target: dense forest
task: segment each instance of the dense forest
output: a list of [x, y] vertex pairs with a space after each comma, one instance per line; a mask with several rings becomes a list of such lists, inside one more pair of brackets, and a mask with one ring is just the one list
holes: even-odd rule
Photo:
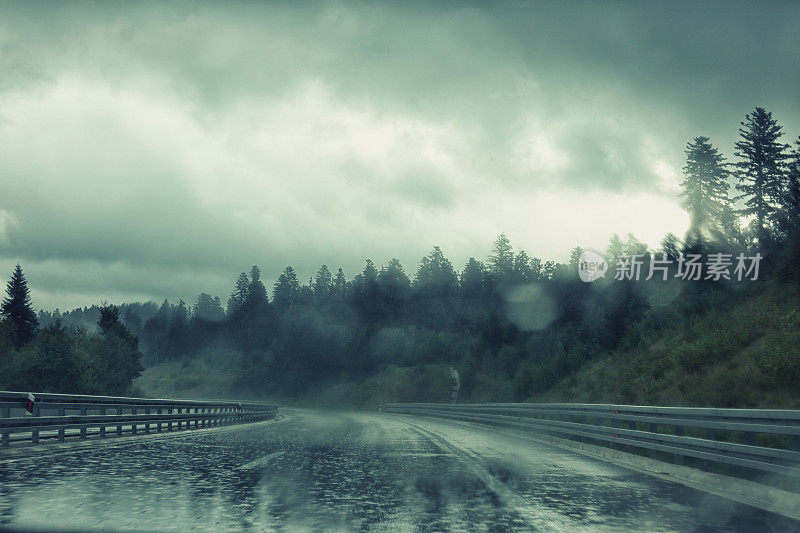
[[119, 307], [108, 306], [98, 309], [95, 325], [91, 332], [85, 327], [67, 327], [58, 318], [41, 325], [32, 309], [29, 291], [22, 269], [18, 264], [7, 285], [8, 297], [3, 300], [2, 311], [4, 318], [0, 323], [0, 389], [97, 394], [124, 394], [130, 390], [131, 382], [143, 371], [138, 339], [119, 321]]
[[[367, 259], [362, 271], [348, 279], [342, 269], [322, 265], [310, 282], [302, 284], [293, 268], [288, 265], [268, 292], [258, 266], [237, 276], [227, 301], [202, 292], [193, 303], [132, 303], [34, 314], [20, 267], [9, 282], [0, 325], [0, 388], [95, 393], [138, 392], [130, 388], [144, 368], [155, 369], [172, 365], [193, 381], [209, 379], [214, 372], [231, 377], [215, 395], [298, 399], [335, 384], [361, 382], [378, 374], [405, 369], [396, 379], [413, 379], [419, 384], [399, 400], [445, 399], [448, 391], [424, 376], [453, 366], [460, 372], [462, 401], [525, 401], [549, 390], [590, 362], [618, 350], [634, 350], [670, 328], [690, 328], [708, 314], [752, 296], [771, 284], [794, 285], [800, 278], [800, 137], [794, 147], [782, 142], [783, 130], [769, 112], [757, 107], [741, 124], [731, 163], [706, 137], [697, 137], [686, 144], [681, 199], [692, 220], [684, 239], [670, 234], [652, 248], [632, 235], [612, 236], [604, 253], [610, 272], [597, 282], [585, 283], [577, 276], [582, 248], [574, 248], [567, 263], [548, 261], [516, 249], [503, 233], [488, 247], [485, 259], [471, 258], [458, 270], [437, 245], [410, 272], [395, 258], [380, 267]], [[734, 275], [687, 278], [682, 269], [685, 257], [696, 255], [728, 259], [732, 275], [739, 255], [753, 257], [757, 253], [762, 257], [757, 274], [744, 282]], [[763, 368], [783, 387], [800, 379], [798, 357], [788, 349], [772, 351]], [[683, 354], [686, 371], [695, 371], [706, 365], [710, 348]], [[641, 279], [614, 275], [630, 266], [630, 257], [641, 258]], [[651, 275], [656, 265], [669, 265], [656, 276]]]

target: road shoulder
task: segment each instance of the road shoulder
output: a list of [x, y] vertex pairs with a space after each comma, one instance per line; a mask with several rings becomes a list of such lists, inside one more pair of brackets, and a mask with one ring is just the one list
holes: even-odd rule
[[[795, 493], [755, 482], [703, 471], [693, 468], [669, 463], [609, 448], [569, 440], [543, 434], [524, 433], [505, 429], [499, 429], [478, 424], [432, 417], [413, 416], [413, 420], [418, 421], [426, 418], [436, 421], [464, 426], [553, 446], [606, 462], [644, 474], [699, 490], [800, 521], [800, 494]], [[406, 415], [390, 415], [401, 417]]]

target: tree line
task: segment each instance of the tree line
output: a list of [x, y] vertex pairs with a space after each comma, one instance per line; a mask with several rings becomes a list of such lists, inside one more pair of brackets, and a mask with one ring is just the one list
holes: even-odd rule
[[[203, 357], [213, 357], [222, 370], [236, 372], [240, 392], [268, 396], [298, 396], [336, 381], [361, 379], [390, 366], [451, 365], [461, 370], [463, 400], [524, 400], [548, 388], [587, 362], [612, 350], [630, 348], [669, 327], [703, 313], [743, 290], [733, 282], [664, 283], [603, 280], [590, 284], [579, 281], [576, 271], [582, 248], [573, 248], [568, 264], [544, 260], [515, 249], [506, 234], [498, 236], [484, 261], [472, 256], [459, 271], [436, 245], [410, 275], [396, 257], [380, 267], [367, 258], [361, 271], [348, 280], [342, 269], [322, 265], [308, 283], [301, 283], [295, 270], [288, 265], [268, 291], [258, 266], [237, 276], [227, 300], [202, 292], [193, 303], [138, 303], [35, 314], [19, 311], [27, 306], [12, 298], [3, 304], [5, 352], [55, 353], [53, 337], [69, 338], [79, 372], [88, 372], [115, 349], [124, 362], [117, 371], [128, 377], [138, 374], [139, 345], [144, 366]], [[765, 258], [761, 277], [796, 281], [800, 256], [800, 137], [794, 148], [782, 142], [783, 130], [769, 112], [757, 107], [741, 124], [731, 164], [707, 137], [699, 136], [687, 143], [680, 198], [692, 221], [683, 240], [670, 233], [653, 249], [632, 236], [612, 236], [605, 253], [612, 268], [623, 255], [655, 253], [676, 259], [681, 253], [759, 251]], [[17, 269], [9, 285], [9, 293], [19, 293]], [[99, 390], [92, 377], [81, 390]], [[18, 375], [37, 376], [35, 370], [18, 371]]]
[[6, 287], [7, 297], [2, 301], [0, 327], [0, 389], [13, 390], [92, 394], [123, 394], [129, 391], [132, 382], [143, 370], [138, 338], [120, 322], [118, 306], [105, 306], [99, 309], [96, 332], [89, 332], [86, 327], [68, 328], [58, 319], [41, 327], [32, 307], [29, 290], [22, 268], [17, 265]]

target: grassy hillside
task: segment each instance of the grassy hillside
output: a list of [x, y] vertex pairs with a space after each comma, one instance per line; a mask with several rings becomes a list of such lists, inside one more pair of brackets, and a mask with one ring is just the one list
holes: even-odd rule
[[133, 383], [133, 393], [149, 397], [165, 397], [195, 399], [239, 399], [254, 398], [248, 392], [237, 387], [238, 373], [237, 369], [240, 364], [237, 354], [222, 350], [212, 351], [208, 350], [196, 358], [171, 361], [147, 368], [143, 372]]
[[758, 293], [748, 296], [729, 307], [721, 306], [706, 315], [664, 332], [654, 339], [631, 350], [617, 352], [586, 364], [582, 369], [562, 380], [553, 389], [529, 399], [538, 402], [557, 401], [734, 407], [765, 407], [800, 408], [800, 289], [797, 285], [775, 284]]

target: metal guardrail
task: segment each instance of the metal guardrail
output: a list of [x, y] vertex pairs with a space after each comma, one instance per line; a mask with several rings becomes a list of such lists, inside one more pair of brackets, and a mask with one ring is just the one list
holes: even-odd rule
[[272, 404], [252, 402], [178, 400], [17, 392], [0, 391], [0, 447], [7, 447], [14, 443], [24, 441], [36, 444], [42, 441], [63, 441], [68, 438], [86, 439], [91, 436], [105, 437], [111, 434], [119, 435], [168, 431], [243, 423], [269, 419], [277, 415], [277, 407]]
[[387, 413], [420, 415], [475, 422], [543, 433], [567, 439], [585, 441], [604, 446], [624, 445], [630, 449], [649, 450], [651, 457], [662, 451], [681, 463], [688, 457], [798, 478], [800, 474], [800, 410], [694, 408], [591, 404], [387, 404], [380, 411]]

